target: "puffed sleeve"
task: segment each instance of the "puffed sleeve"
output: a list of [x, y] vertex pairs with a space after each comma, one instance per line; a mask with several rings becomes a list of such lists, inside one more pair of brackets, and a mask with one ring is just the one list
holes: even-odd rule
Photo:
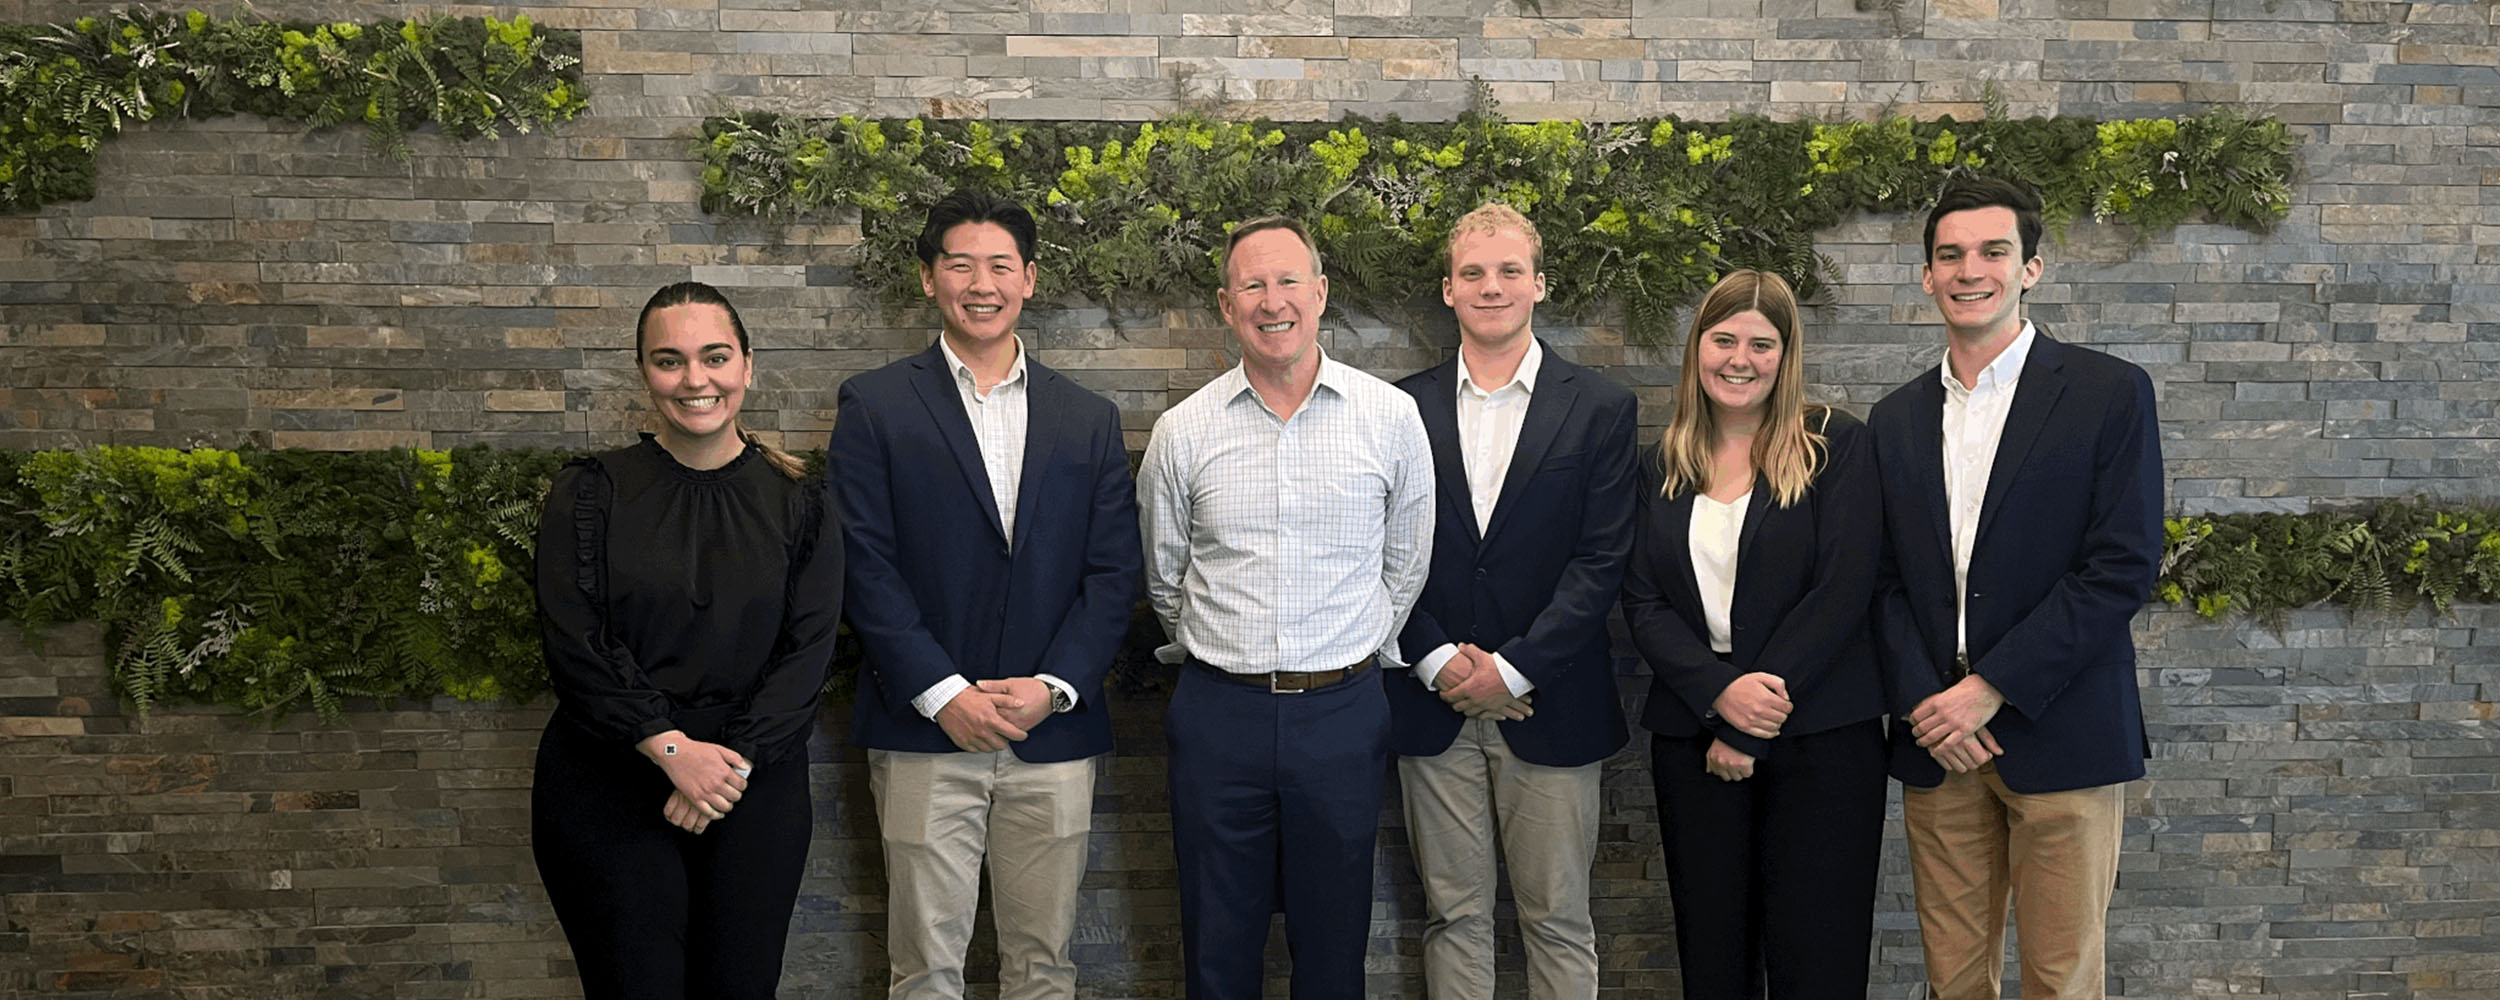
[[654, 687], [632, 654], [608, 630], [606, 542], [611, 482], [597, 459], [581, 458], [565, 466], [556, 476], [540, 520], [536, 556], [536, 589], [543, 648], [553, 687], [563, 707], [604, 739], [627, 747], [674, 728], [668, 698]]
[[792, 538], [781, 628], [770, 658], [746, 707], [725, 728], [722, 743], [758, 766], [787, 759], [804, 749], [828, 679], [843, 599], [844, 555], [840, 525], [822, 480], [811, 479], [795, 484]]

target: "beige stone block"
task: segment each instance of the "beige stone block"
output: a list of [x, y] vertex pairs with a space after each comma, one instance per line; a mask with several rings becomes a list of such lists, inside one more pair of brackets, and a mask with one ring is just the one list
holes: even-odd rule
[[423, 337], [411, 334], [402, 328], [386, 326], [316, 326], [305, 329], [307, 347], [322, 348], [423, 348]]
[[2094, 21], [2086, 20], [2069, 22], [2067, 36], [2068, 40], [2085, 41], [2132, 41], [2135, 37], [2133, 23], [2123, 21]]
[[1631, 22], [1628, 18], [1593, 18], [1489, 17], [1484, 20], [1484, 38], [1603, 38], [1628, 39], [1632, 37]]
[[566, 393], [562, 390], [490, 390], [484, 393], [484, 408], [491, 412], [562, 412], [565, 408]]
[[1455, 60], [1385, 59], [1380, 62], [1381, 77], [1386, 80], [1440, 80], [1457, 78], [1457, 64]]
[[583, 32], [583, 69], [586, 73], [609, 74], [687, 74], [692, 72], [692, 59], [690, 53], [623, 49], [618, 43], [618, 33], [601, 31]]
[[1010, 57], [1154, 57], [1159, 55], [1160, 41], [1159, 37], [1046, 35], [1010, 35], [1005, 38], [1005, 54]]
[[1771, 100], [1775, 103], [1834, 103], [1846, 100], [1848, 84], [1840, 82], [1772, 81], [1771, 86]]
[[1455, 40], [1415, 38], [1353, 38], [1347, 40], [1347, 57], [1359, 60], [1386, 60], [1391, 59], [1456, 61], [1457, 47]]
[[1246, 58], [1340, 60], [1348, 58], [1348, 40], [1342, 38], [1291, 36], [1278, 37], [1248, 36], [1239, 40], [1237, 55]]
[[1946, 19], [1973, 20], [1992, 20], [1999, 17], [2000, 9], [1999, 0], [1930, 0], [1930, 17]]
[[1536, 57], [1547, 59], [1596, 60], [1640, 60], [1646, 58], [1647, 42], [1639, 39], [1621, 38], [1549, 38], [1539, 38], [1536, 43]]
[[58, 737], [85, 735], [84, 720], [80, 718], [64, 717], [11, 716], [0, 718], [0, 736], [17, 737]]

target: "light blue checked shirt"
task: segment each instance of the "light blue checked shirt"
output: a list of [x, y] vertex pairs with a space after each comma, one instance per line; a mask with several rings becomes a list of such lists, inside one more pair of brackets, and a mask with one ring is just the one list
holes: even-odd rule
[[1157, 650], [1163, 662], [1178, 663], [1185, 654], [1232, 672], [1334, 670], [1381, 653], [1398, 664], [1395, 641], [1428, 573], [1435, 475], [1426, 435], [1411, 397], [1387, 383], [1322, 355], [1316, 386], [1290, 420], [1278, 419], [1259, 397], [1237, 365], [1158, 418], [1139, 473], [1139, 500], [1149, 599], [1174, 643]]

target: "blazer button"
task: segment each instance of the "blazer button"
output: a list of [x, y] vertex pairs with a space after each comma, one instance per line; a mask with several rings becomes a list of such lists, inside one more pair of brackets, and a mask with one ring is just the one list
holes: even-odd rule
[[1475, 577], [1478, 579], [1484, 579], [1488, 577], [1488, 570], [1479, 567], [1475, 572]]

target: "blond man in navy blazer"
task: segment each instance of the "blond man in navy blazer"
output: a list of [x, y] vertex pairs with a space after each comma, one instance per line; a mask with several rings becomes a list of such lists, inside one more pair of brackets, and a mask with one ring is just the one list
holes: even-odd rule
[[2153, 386], [2141, 368], [2107, 354], [2058, 342], [2023, 316], [2022, 294], [2041, 278], [2039, 200], [2030, 192], [1998, 179], [1962, 178], [1946, 186], [1927, 222], [1922, 284], [1941, 312], [1948, 335], [1943, 361], [1886, 396], [1871, 413], [1887, 531], [1874, 619], [1894, 713], [1891, 773], [1904, 783], [1904, 818], [1931, 992], [1947, 1000], [1994, 1000], [1999, 994], [2007, 899], [2013, 902], [2025, 999], [2104, 997], [2106, 912], [2114, 887], [2123, 814], [2121, 785], [2143, 775], [2147, 755], [2130, 622], [2150, 594], [2162, 551], [2163, 478]]
[[1459, 220], [1450, 235], [1442, 298], [1456, 312], [1462, 340], [1455, 358], [1396, 383], [1414, 398], [1432, 450], [1437, 495], [1430, 573], [1398, 641], [1409, 670], [1393, 670], [1387, 681], [1404, 808], [1428, 910], [1422, 944], [1428, 993], [1435, 1000], [1493, 996], [1496, 850], [1509, 870], [1532, 997], [1594, 999], [1599, 978], [1588, 890], [1600, 819], [1602, 763], [1628, 740], [1610, 656], [1608, 625], [1633, 537], [1636, 400], [1627, 389], [1548, 350], [1532, 333], [1533, 308], [1547, 290], [1534, 223], [1506, 205], [1486, 204]]

